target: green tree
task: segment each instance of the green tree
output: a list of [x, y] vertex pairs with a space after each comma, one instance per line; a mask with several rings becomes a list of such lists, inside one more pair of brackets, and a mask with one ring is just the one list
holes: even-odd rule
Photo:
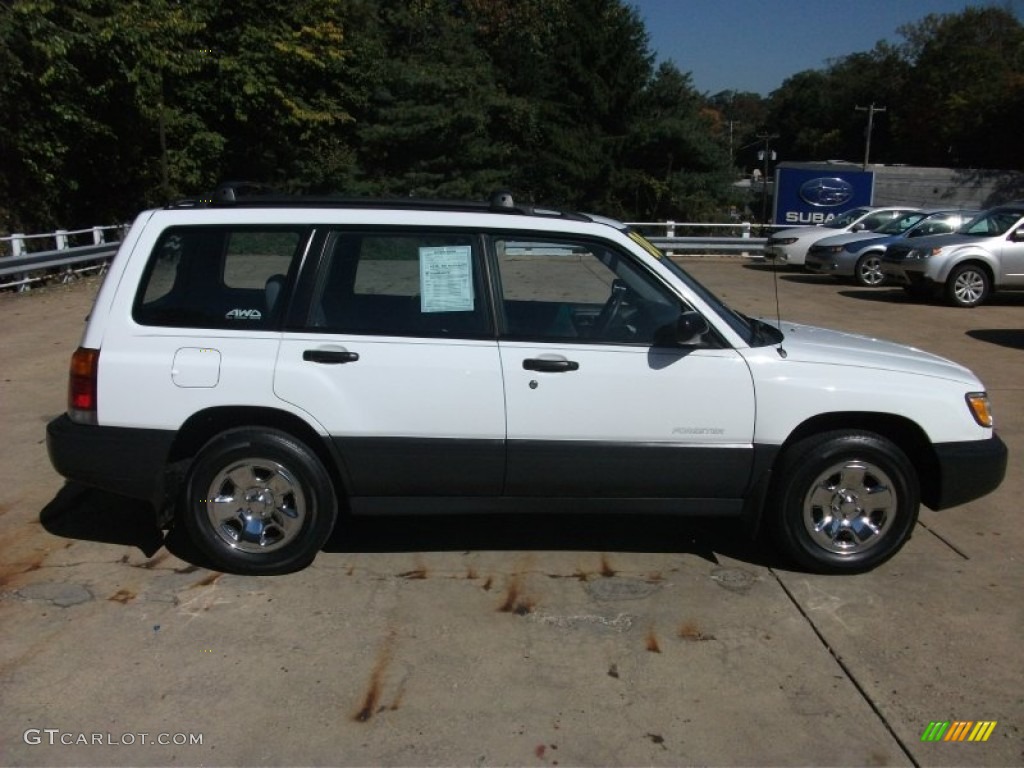
[[1024, 29], [1010, 10], [996, 7], [968, 7], [958, 14], [928, 15], [919, 24], [902, 27], [900, 31], [906, 41], [902, 51], [913, 71], [900, 110], [892, 115], [893, 126], [906, 163], [957, 167], [1020, 168], [1024, 159], [1016, 134], [1024, 114]]
[[513, 103], [496, 80], [494, 67], [476, 42], [474, 29], [455, 5], [444, 0], [381, 0], [371, 28], [364, 31], [362, 58], [363, 76], [375, 82], [370, 98], [355, 116], [360, 168], [355, 191], [392, 195], [459, 198], [480, 197], [508, 183], [504, 170], [512, 157], [511, 146], [501, 138], [501, 124]]
[[498, 84], [511, 99], [501, 135], [514, 148], [508, 184], [535, 200], [571, 207], [591, 207], [617, 214], [622, 208], [622, 201], [613, 190], [613, 178], [627, 150], [626, 137], [637, 114], [640, 94], [651, 78], [652, 55], [648, 49], [646, 32], [636, 10], [616, 0], [512, 0], [500, 3], [492, 0], [474, 0], [465, 5], [477, 27], [480, 43], [496, 67]]
[[356, 169], [352, 145], [352, 109], [365, 98], [365, 87], [358, 85], [349, 61], [349, 44], [345, 32], [346, 19], [364, 13], [360, 3], [340, 4], [331, 0], [240, 0], [230, 3], [205, 0], [208, 23], [196, 42], [209, 61], [199, 76], [176, 84], [176, 97], [193, 107], [199, 120], [222, 139], [220, 157], [207, 165], [215, 179], [253, 179], [293, 191], [328, 191], [343, 187]]
[[723, 124], [717, 111], [711, 108], [693, 86], [690, 75], [682, 73], [672, 63], [663, 63], [642, 93], [637, 119], [633, 122], [626, 144], [628, 148], [618, 169], [613, 187], [619, 198], [621, 207], [642, 219], [681, 218], [693, 220], [713, 220], [721, 217], [723, 205], [729, 200], [730, 184], [734, 179], [727, 146], [722, 140]]

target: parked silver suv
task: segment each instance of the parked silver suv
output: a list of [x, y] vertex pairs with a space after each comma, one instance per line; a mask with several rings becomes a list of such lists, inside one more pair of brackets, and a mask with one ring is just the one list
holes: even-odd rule
[[887, 278], [903, 286], [912, 295], [927, 296], [943, 293], [951, 304], [962, 307], [973, 307], [982, 304], [995, 289], [1024, 289], [1024, 201], [989, 209], [965, 224], [956, 234], [922, 238], [890, 245], [883, 256], [882, 271]]

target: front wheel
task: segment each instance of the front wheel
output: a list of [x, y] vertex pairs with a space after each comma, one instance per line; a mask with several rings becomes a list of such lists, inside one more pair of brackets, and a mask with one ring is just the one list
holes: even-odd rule
[[968, 308], [977, 306], [984, 302], [991, 290], [991, 281], [987, 272], [983, 267], [973, 264], [962, 264], [954, 269], [949, 275], [946, 285], [946, 294], [949, 301], [952, 305]]
[[904, 453], [893, 443], [877, 434], [866, 432], [830, 432], [805, 439], [785, 451], [774, 488], [774, 524], [777, 541], [800, 566], [816, 572], [855, 573], [870, 570], [895, 554], [910, 537], [918, 516], [919, 490], [916, 472]]
[[312, 561], [331, 533], [336, 516], [337, 504], [331, 479], [318, 458], [307, 446], [286, 433], [271, 429], [243, 428], [222, 433], [209, 442], [197, 455], [187, 479], [183, 515], [185, 525], [193, 542], [219, 569], [234, 573], [255, 574], [282, 573], [300, 569]]
[[875, 287], [883, 284], [886, 278], [882, 270], [881, 263], [881, 259], [878, 252], [866, 254], [860, 258], [855, 268], [855, 280], [859, 285], [867, 287]]

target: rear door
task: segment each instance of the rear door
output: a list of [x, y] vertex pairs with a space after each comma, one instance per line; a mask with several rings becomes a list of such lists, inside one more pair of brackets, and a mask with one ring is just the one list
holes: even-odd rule
[[742, 357], [710, 333], [694, 345], [680, 346], [671, 341], [671, 329], [686, 306], [665, 284], [629, 254], [610, 243], [579, 239], [515, 236], [494, 238], [493, 245], [502, 299], [499, 309], [502, 323], [500, 346], [508, 424], [507, 494], [520, 496], [673, 499], [700, 499], [701, 512], [735, 511], [734, 501], [742, 497], [750, 475], [754, 418], [754, 395], [751, 375]]
[[374, 499], [398, 501], [418, 496], [498, 496], [503, 481], [505, 425], [503, 387], [491, 309], [484, 282], [481, 238], [471, 234], [427, 230], [335, 230], [326, 237], [321, 264], [301, 326], [287, 330], [278, 359], [273, 388], [278, 396], [306, 411], [326, 429], [341, 455], [354, 508]]

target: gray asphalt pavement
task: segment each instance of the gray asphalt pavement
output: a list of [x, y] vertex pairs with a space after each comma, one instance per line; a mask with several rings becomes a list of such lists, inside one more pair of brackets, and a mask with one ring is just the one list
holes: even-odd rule
[[[64, 484], [45, 459], [44, 424], [63, 409], [67, 365], [97, 286], [94, 280], [26, 295], [0, 294], [0, 326], [4, 350], [0, 387], [0, 765], [432, 765], [617, 766], [648, 765], [1024, 765], [1023, 535], [1019, 500], [1024, 493], [1024, 294], [1002, 296], [974, 311], [908, 301], [898, 289], [861, 289], [822, 277], [772, 270], [742, 258], [690, 258], [683, 263], [725, 300], [747, 314], [775, 316], [777, 290], [782, 317], [910, 343], [969, 365], [986, 381], [1011, 461], [1003, 487], [984, 499], [938, 514], [925, 509], [911, 542], [893, 560], [868, 575], [831, 577], [792, 572], [763, 544], [749, 542], [729, 523], [699, 523], [661, 518], [529, 517], [345, 520], [311, 568], [284, 577], [241, 577], [208, 571], [180, 535], [161, 536], [136, 502]], [[987, 741], [921, 741], [930, 722], [996, 722]]]

